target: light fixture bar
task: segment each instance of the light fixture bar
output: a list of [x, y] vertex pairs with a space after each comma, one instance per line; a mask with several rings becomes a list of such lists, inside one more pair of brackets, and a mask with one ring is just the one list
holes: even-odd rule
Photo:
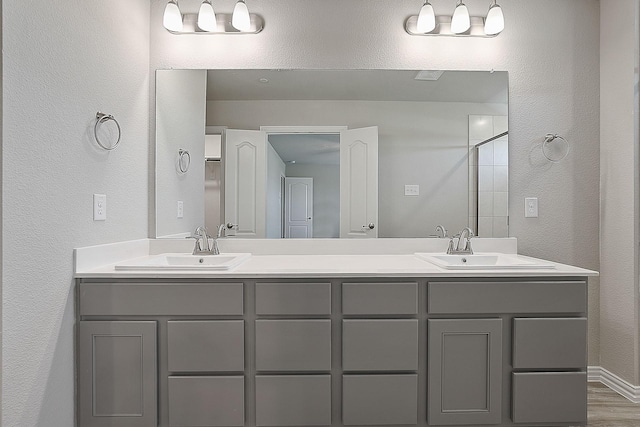
[[418, 36], [440, 36], [463, 37], [472, 37], [493, 38], [498, 34], [489, 35], [484, 32], [484, 18], [479, 16], [470, 16], [470, 28], [467, 32], [460, 34], [456, 34], [451, 31], [451, 16], [443, 15], [436, 15], [436, 27], [432, 32], [424, 33], [418, 31], [417, 26], [418, 15], [412, 15], [405, 22], [405, 30], [408, 34]]
[[214, 31], [204, 31], [198, 27], [197, 23], [198, 19], [198, 13], [183, 14], [183, 27], [182, 31], [168, 31], [175, 35], [191, 35], [195, 34], [200, 35], [228, 35], [233, 34], [237, 35], [250, 34], [256, 34], [262, 31], [264, 27], [264, 19], [259, 15], [251, 13], [250, 16], [250, 29], [247, 31], [240, 31], [233, 27], [231, 23], [232, 19], [232, 14], [216, 13], [217, 29]]

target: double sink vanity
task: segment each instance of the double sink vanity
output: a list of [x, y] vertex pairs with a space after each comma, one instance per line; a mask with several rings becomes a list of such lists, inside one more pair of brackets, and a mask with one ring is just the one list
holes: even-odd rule
[[76, 249], [77, 309], [77, 424], [82, 427], [321, 426], [448, 426], [586, 426], [587, 278], [597, 272], [517, 255], [516, 239], [475, 239], [473, 255], [446, 255], [447, 239], [352, 239], [266, 240], [221, 239], [219, 255], [191, 255], [192, 242], [180, 240], [144, 240]]

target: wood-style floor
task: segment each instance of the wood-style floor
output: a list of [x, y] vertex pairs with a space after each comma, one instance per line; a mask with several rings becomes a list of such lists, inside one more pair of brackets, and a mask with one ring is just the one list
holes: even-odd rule
[[588, 385], [588, 427], [640, 427], [640, 404], [634, 404], [599, 382], [590, 382]]

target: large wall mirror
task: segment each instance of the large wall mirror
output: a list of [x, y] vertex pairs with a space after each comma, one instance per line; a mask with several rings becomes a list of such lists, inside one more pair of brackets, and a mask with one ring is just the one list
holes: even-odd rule
[[480, 237], [507, 237], [508, 231], [508, 77], [507, 72], [407, 70], [253, 70], [158, 70], [156, 76], [156, 237], [179, 237], [188, 235], [198, 226], [206, 224], [212, 234], [219, 224], [236, 224], [227, 234], [245, 238], [427, 237], [435, 234], [435, 226], [442, 225], [453, 233], [469, 225]]

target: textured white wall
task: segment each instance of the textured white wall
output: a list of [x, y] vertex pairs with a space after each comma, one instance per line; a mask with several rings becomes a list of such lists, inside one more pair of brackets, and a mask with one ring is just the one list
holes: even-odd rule
[[[256, 36], [173, 36], [162, 27], [161, 18], [165, 0], [151, 0], [151, 68], [227, 68], [446, 69], [504, 70], [509, 72], [510, 92], [509, 128], [510, 132], [510, 233], [518, 238], [521, 253], [594, 269], [599, 267], [599, 20], [600, 1], [596, 0], [512, 0], [502, 3], [507, 26], [503, 33], [492, 39], [411, 37], [402, 29], [405, 19], [418, 11], [420, 4], [413, 0], [280, 0], [276, 2], [249, 2], [249, 8], [265, 17], [265, 29]], [[561, 164], [551, 164], [543, 158], [540, 148], [545, 133], [560, 133], [572, 143], [572, 152]], [[598, 365], [598, 279], [590, 280], [590, 347], [589, 363]], [[524, 197], [539, 197], [540, 218], [524, 218]], [[443, 0], [434, 4], [437, 13], [452, 13], [456, 0]], [[486, 14], [487, 2], [467, 1], [471, 14]], [[180, 4], [185, 11], [195, 13], [200, 2], [196, 0], [182, 0]], [[223, 0], [218, 8], [223, 12], [231, 12], [234, 0]]]
[[600, 115], [601, 129], [601, 231], [601, 305], [600, 309], [601, 325], [601, 365], [611, 372], [634, 384], [640, 384], [638, 313], [638, 164], [637, 105], [638, 29], [638, 14], [640, 10], [637, 0], [617, 1], [602, 1], [601, 14]]
[[[74, 293], [72, 249], [76, 247], [147, 237], [149, 81], [149, 3], [144, 1], [114, 0], [110, 1], [55, 0], [46, 2], [3, 1], [2, 23], [4, 76], [2, 211], [3, 215], [3, 391], [2, 426], [70, 427], [74, 425]], [[122, 126], [121, 146], [109, 153], [98, 148], [92, 137], [94, 119], [97, 111], [113, 114]], [[108, 201], [108, 219], [102, 223], [92, 221], [92, 193], [105, 193]]]

